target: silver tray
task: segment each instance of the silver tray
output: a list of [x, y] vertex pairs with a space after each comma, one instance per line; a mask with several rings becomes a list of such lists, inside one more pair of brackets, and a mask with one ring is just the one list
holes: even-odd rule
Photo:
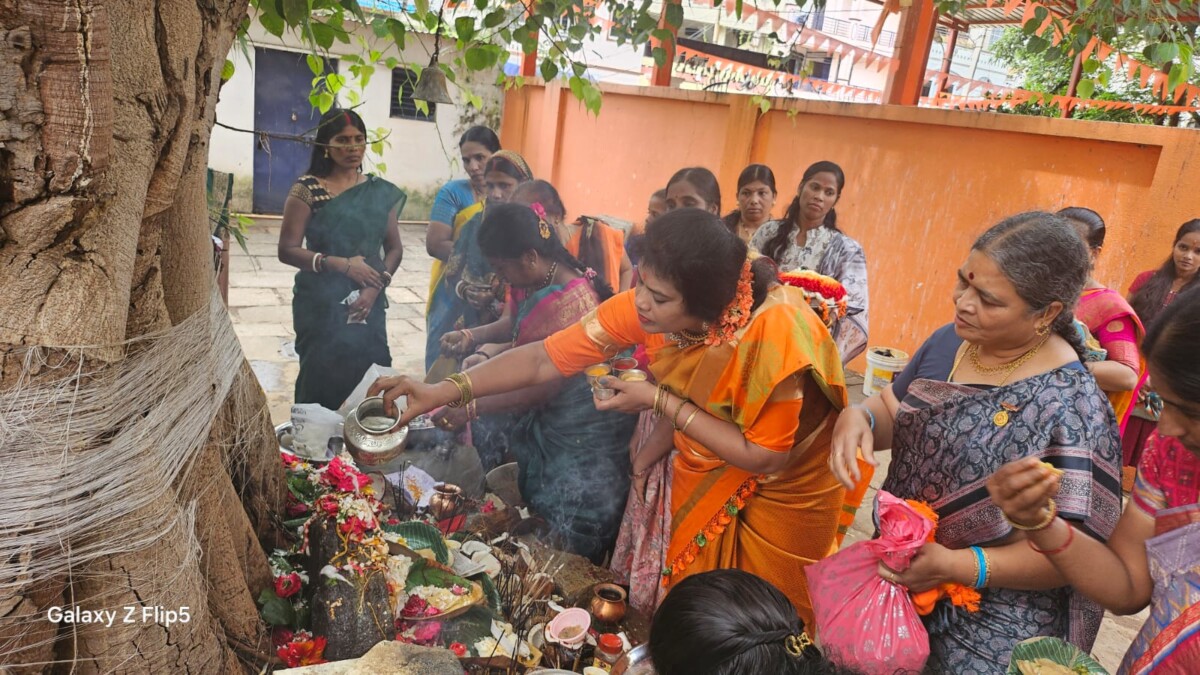
[[613, 675], [657, 675], [652, 663], [648, 643], [636, 647], [622, 656], [615, 665], [612, 671]]

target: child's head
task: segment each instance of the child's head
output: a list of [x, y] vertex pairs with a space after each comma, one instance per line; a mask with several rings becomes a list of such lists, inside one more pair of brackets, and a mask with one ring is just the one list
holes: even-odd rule
[[791, 602], [775, 587], [756, 576], [739, 570], [725, 569], [690, 576], [675, 586], [654, 615], [649, 644], [656, 671], [661, 675], [756, 675], [767, 673], [782, 675], [852, 675], [824, 658], [805, 636], [803, 623]]

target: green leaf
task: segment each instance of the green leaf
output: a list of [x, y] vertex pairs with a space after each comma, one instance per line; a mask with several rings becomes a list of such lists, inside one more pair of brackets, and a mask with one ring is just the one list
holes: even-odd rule
[[281, 37], [286, 29], [286, 24], [283, 18], [272, 11], [264, 11], [259, 16], [259, 21], [267, 32], [277, 37]]
[[594, 115], [598, 115], [601, 107], [601, 93], [599, 89], [589, 82], [583, 90], [585, 107]]
[[405, 584], [406, 589], [422, 586], [431, 586], [448, 589], [455, 585], [469, 587], [472, 583], [464, 578], [453, 573], [432, 566], [424, 559], [414, 560]]
[[1093, 58], [1089, 58], [1083, 62], [1082, 67], [1083, 72], [1089, 74], [1094, 74], [1099, 70], [1101, 63], [1097, 60]]
[[296, 26], [308, 20], [310, 14], [310, 10], [307, 0], [282, 0], [282, 14], [289, 26]]
[[326, 78], [326, 85], [331, 93], [336, 94], [341, 91], [345, 83], [345, 78], [341, 75], [337, 73], [330, 73]]
[[[394, 42], [399, 49], [403, 49], [405, 44], [406, 32], [406, 28], [404, 24], [398, 20], [388, 18], [386, 24], [387, 28]], [[395, 66], [389, 66], [390, 69]]]
[[321, 22], [313, 22], [310, 25], [315, 42], [323, 49], [327, 50], [331, 48], [336, 37], [336, 32], [333, 28], [326, 24]]
[[221, 81], [227, 81], [231, 79], [235, 72], [235, 65], [230, 59], [226, 59], [223, 65], [221, 75]]
[[373, 18], [370, 25], [374, 34], [378, 38], [383, 38], [388, 36], [388, 32], [387, 19], [378, 16]]
[[1095, 84], [1094, 80], [1081, 78], [1078, 82], [1076, 88], [1076, 95], [1084, 99], [1089, 99], [1091, 98], [1095, 88]]
[[667, 54], [665, 49], [661, 47], [656, 47], [652, 49], [652, 56], [656, 65], [660, 67], [665, 65], [667, 58]]
[[347, 11], [354, 16], [355, 19], [361, 23], [365, 23], [366, 21], [365, 16], [357, 0], [339, 0], [339, 4]]
[[1165, 64], [1175, 60], [1179, 54], [1179, 49], [1177, 45], [1170, 42], [1159, 43], [1155, 48], [1154, 59], [1159, 64]]
[[506, 11], [502, 9], [496, 9], [485, 16], [483, 20], [483, 24], [485, 28], [493, 28], [502, 24], [507, 17]]
[[541, 62], [539, 70], [543, 80], [548, 82], [556, 78], [559, 72], [558, 65], [548, 58]]
[[486, 46], [474, 45], [467, 49], [464, 55], [464, 60], [467, 66], [470, 70], [479, 71], [492, 67], [496, 62], [497, 58], [497, 54]]
[[416, 17], [423, 17], [429, 13], [429, 0], [414, 0], [415, 10]]
[[335, 101], [335, 98], [333, 94], [327, 90], [319, 92], [316, 106], [320, 111], [323, 114], [327, 112], [332, 108]]
[[291, 602], [275, 594], [273, 588], [266, 588], [260, 593], [258, 601], [261, 606], [260, 614], [266, 623], [273, 626], [292, 626], [297, 618], [295, 610]]
[[569, 87], [572, 93], [578, 100], [583, 101], [584, 99], [583, 89], [587, 83], [581, 76], [574, 76], [569, 78]]
[[456, 17], [454, 25], [457, 38], [465, 43], [471, 41], [476, 32], [475, 21], [473, 16]]
[[576, 77], [577, 76], [582, 77], [586, 72], [587, 68], [586, 64], [579, 62], [571, 62], [572, 71]]
[[479, 583], [483, 591], [489, 607], [494, 611], [501, 612], [501, 599], [497, 590], [490, 577], [484, 572], [468, 578]]
[[417, 521], [408, 521], [393, 525], [384, 524], [382, 530], [401, 536], [408, 542], [407, 547], [414, 551], [429, 549], [433, 552], [438, 562], [442, 564], [450, 564], [451, 556], [440, 531], [431, 525]]
[[588, 35], [588, 25], [584, 23], [577, 23], [572, 25], [568, 29], [568, 34], [573, 40], [581, 41]]
[[1038, 36], [1032, 36], [1028, 39], [1027, 48], [1031, 53], [1038, 54], [1045, 51], [1050, 46], [1050, 42]]
[[[677, 28], [682, 26], [684, 15], [684, 11], [682, 5], [668, 0], [665, 6], [665, 18], [668, 25]], [[739, 12], [740, 14], [741, 0], [739, 0]]]
[[1174, 63], [1171, 67], [1168, 76], [1168, 87], [1172, 96], [1175, 88], [1187, 80], [1187, 74], [1185, 65], [1180, 63]]
[[315, 75], [321, 75], [324, 70], [324, 63], [322, 59], [314, 54], [309, 53], [306, 57], [307, 64], [311, 72]]

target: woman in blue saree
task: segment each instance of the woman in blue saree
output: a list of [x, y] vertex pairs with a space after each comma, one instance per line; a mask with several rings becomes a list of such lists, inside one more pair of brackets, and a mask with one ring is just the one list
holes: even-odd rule
[[299, 268], [294, 285], [293, 318], [300, 368], [295, 387], [295, 403], [316, 403], [336, 411], [372, 364], [391, 366], [385, 319], [386, 296], [383, 292], [401, 262], [403, 251], [396, 220], [406, 201], [405, 192], [381, 178], [360, 173], [367, 135], [364, 121], [353, 111], [332, 109], [320, 118], [308, 172], [296, 180], [285, 202], [278, 252], [280, 262]]
[[[599, 561], [616, 539], [630, 482], [629, 443], [637, 417], [617, 412], [596, 410], [587, 377], [583, 374], [506, 394], [481, 397], [465, 408], [445, 408], [434, 421], [456, 429], [473, 418], [501, 416], [500, 423], [509, 422], [510, 448], [520, 466], [519, 483], [524, 499], [548, 522], [552, 535], [565, 550]], [[611, 288], [566, 251], [550, 223], [538, 217], [531, 208], [517, 203], [490, 207], [479, 232], [479, 246], [497, 274], [512, 287], [509, 304], [512, 322], [501, 321], [475, 329], [476, 339], [488, 343], [512, 342], [513, 347], [539, 341], [564, 328], [574, 325], [612, 294]]]
[[[443, 269], [442, 277], [434, 291], [437, 302], [431, 302], [427, 314], [426, 370], [432, 372], [440, 357], [444, 363], [432, 377], [445, 370], [446, 374], [456, 371], [460, 361], [455, 355], [444, 354], [441, 342], [443, 336], [452, 331], [474, 328], [496, 320], [503, 310], [504, 288], [480, 250], [478, 243], [478, 233], [488, 207], [506, 203], [520, 184], [532, 179], [532, 173], [524, 159], [515, 152], [500, 150], [489, 158], [484, 172], [486, 204], [466, 222], [456, 236], [453, 249]], [[476, 339], [474, 345], [484, 344]]]
[[[451, 296], [442, 290], [444, 267], [465, 224], [481, 211], [486, 190], [485, 177], [486, 164], [492, 155], [500, 149], [500, 140], [490, 128], [482, 126], [474, 126], [463, 133], [459, 140], [459, 148], [464, 170], [468, 175], [468, 179], [451, 180], [437, 192], [426, 232], [426, 250], [433, 259], [431, 270], [431, 279], [427, 307], [427, 317], [431, 307], [450, 301]], [[427, 370], [439, 354], [436, 348], [426, 354]]]
[[844, 485], [853, 485], [859, 476], [855, 452], [860, 448], [867, 463], [876, 464], [874, 449], [891, 448], [892, 458], [883, 489], [901, 498], [925, 501], [939, 514], [936, 542], [925, 545], [906, 572], [880, 567], [881, 577], [918, 593], [952, 581], [982, 590], [978, 612], [957, 612], [944, 601], [927, 620], [931, 651], [925, 672], [968, 675], [1004, 672], [1014, 645], [1034, 636], [1055, 637], [1090, 650], [1103, 616], [1102, 608], [1068, 586], [1052, 565], [1026, 544], [1024, 531], [1005, 518], [989, 497], [985, 482], [1003, 464], [1022, 457], [1036, 457], [1063, 472], [1058, 514], [1101, 542], [1113, 533], [1120, 511], [1120, 442], [1115, 415], [1095, 380], [1079, 361], [1083, 349], [1071, 315], [1087, 277], [1090, 257], [1082, 241], [1066, 221], [1048, 213], [1026, 213], [1006, 219], [979, 237], [958, 274], [954, 323], [935, 332], [916, 353], [905, 371], [884, 391], [841, 415], [835, 428], [831, 468]]

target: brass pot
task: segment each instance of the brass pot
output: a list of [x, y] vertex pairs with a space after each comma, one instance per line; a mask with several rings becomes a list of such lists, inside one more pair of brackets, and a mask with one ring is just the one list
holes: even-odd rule
[[589, 611], [596, 620], [603, 623], [616, 624], [624, 618], [627, 610], [627, 593], [623, 588], [615, 584], [603, 583], [593, 587], [593, 597], [589, 605]]
[[434, 494], [430, 497], [429, 506], [430, 511], [436, 520], [441, 521], [456, 515], [462, 496], [462, 488], [452, 484], [444, 483], [434, 487]]

